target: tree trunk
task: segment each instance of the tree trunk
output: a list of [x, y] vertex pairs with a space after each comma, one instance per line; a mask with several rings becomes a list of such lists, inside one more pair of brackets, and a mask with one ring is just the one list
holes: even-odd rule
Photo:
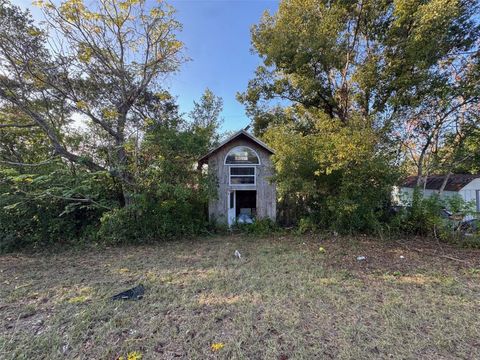
[[445, 177], [440, 188], [438, 193], [439, 193], [440, 196], [443, 192], [449, 179], [452, 174], [452, 173], [450, 170], [447, 175]]
[[426, 184], [426, 179], [423, 179], [423, 168], [424, 164], [423, 163], [425, 155], [425, 153], [423, 150], [422, 153], [420, 155], [418, 162], [417, 171], [417, 175], [416, 186], [419, 187]]
[[128, 206], [132, 204], [133, 200], [132, 191], [134, 179], [128, 168], [129, 164], [128, 155], [125, 149], [125, 126], [127, 118], [127, 113], [128, 109], [124, 107], [119, 109], [120, 114], [118, 120], [117, 131], [117, 135], [115, 143], [116, 165], [121, 184], [120, 183], [124, 206]]

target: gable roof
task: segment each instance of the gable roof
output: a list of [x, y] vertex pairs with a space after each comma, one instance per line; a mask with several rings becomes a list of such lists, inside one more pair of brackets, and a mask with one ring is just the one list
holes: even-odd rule
[[[472, 181], [478, 178], [480, 178], [480, 174], [452, 174], [449, 178], [445, 187], [444, 190], [449, 191], [458, 191], [467, 185]], [[442, 184], [445, 179], [446, 175], [432, 175], [427, 177], [426, 185], [425, 188], [431, 190], [440, 190]], [[417, 181], [418, 176], [409, 176], [404, 181], [401, 186], [403, 187], [412, 188], [416, 187]]]
[[222, 142], [216, 147], [203, 156], [198, 160], [199, 164], [207, 163], [209, 157], [211, 156], [222, 148], [238, 138], [246, 138], [252, 141], [264, 149], [269, 153], [274, 154], [274, 150], [272, 149], [266, 144], [251, 134], [244, 130], [240, 130], [224, 141]]

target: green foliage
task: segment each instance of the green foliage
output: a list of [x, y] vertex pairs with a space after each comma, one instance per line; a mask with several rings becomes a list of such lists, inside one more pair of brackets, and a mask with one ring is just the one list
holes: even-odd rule
[[207, 88], [201, 98], [199, 102], [194, 101], [194, 105], [193, 109], [189, 114], [189, 116], [192, 121], [191, 129], [199, 133], [204, 133], [203, 138], [209, 142], [205, 146], [205, 150], [216, 145], [219, 141], [219, 136], [218, 134], [219, 128], [222, 122], [220, 115], [223, 109], [223, 99], [216, 96], [211, 90]]
[[464, 238], [460, 239], [459, 244], [461, 247], [473, 249], [480, 249], [480, 232], [477, 232], [477, 233], [467, 237], [462, 237]]
[[108, 176], [102, 173], [92, 174], [81, 172], [76, 174], [67, 169], [61, 164], [53, 164], [43, 169], [37, 169], [36, 172], [22, 173], [13, 169], [4, 169], [0, 171], [0, 252], [16, 250], [25, 247], [32, 247], [36, 248], [55, 243], [67, 243], [71, 244], [86, 240], [94, 235], [96, 227], [103, 212], [116, 203]]
[[[390, 225], [394, 231], [399, 231], [402, 233], [436, 237], [441, 240], [456, 243], [461, 245], [470, 246], [475, 245], [478, 234], [473, 234], [467, 237], [464, 231], [461, 227], [461, 223], [467, 216], [475, 214], [473, 204], [465, 201], [458, 195], [441, 198], [437, 195], [433, 195], [428, 197], [423, 197], [421, 190], [417, 188], [414, 191], [412, 205], [402, 210], [391, 221]], [[449, 217], [445, 210], [453, 214]]]
[[296, 231], [300, 234], [313, 233], [317, 231], [318, 230], [318, 226], [316, 222], [310, 217], [302, 217], [298, 222]]
[[[197, 123], [191, 124], [175, 114], [162, 122], [154, 121], [149, 122], [140, 149], [140, 160], [132, 170], [137, 176], [138, 191], [132, 198], [129, 206], [118, 208], [104, 214], [98, 236], [99, 240], [111, 243], [132, 243], [161, 241], [204, 233], [208, 226], [206, 208], [209, 196], [215, 196], [213, 178], [194, 168], [195, 161], [207, 151], [215, 129], [208, 131]], [[197, 108], [203, 106], [197, 104]]]
[[262, 236], [268, 235], [280, 230], [279, 229], [278, 225], [270, 219], [257, 219], [251, 224], [240, 224], [238, 223], [233, 226], [233, 229], [246, 234]]
[[424, 198], [420, 190], [415, 188], [413, 195], [412, 206], [405, 209], [401, 209], [400, 213], [393, 218], [391, 224], [394, 229], [397, 229], [404, 233], [422, 235], [429, 235], [433, 234], [434, 230], [443, 226], [444, 220], [442, 216], [442, 211], [445, 207], [443, 201], [437, 196], [435, 196]]
[[377, 152], [376, 147], [378, 136], [371, 129], [353, 121], [349, 124], [343, 124], [339, 121], [332, 121], [319, 112], [315, 118], [310, 111], [307, 115], [314, 130], [306, 133], [290, 125], [284, 125], [269, 129], [265, 135], [265, 139], [276, 151], [273, 159], [276, 170], [275, 178], [280, 200], [280, 221], [287, 224], [296, 223], [302, 219], [314, 222], [318, 228], [333, 229], [340, 232], [363, 231], [376, 231], [389, 208], [391, 189], [397, 178], [397, 169], [391, 165], [388, 156]]
[[205, 202], [193, 197], [187, 197], [162, 199], [152, 194], [142, 194], [134, 198], [134, 205], [116, 209], [105, 213], [101, 219], [101, 226], [98, 235], [99, 240], [109, 243], [140, 243], [169, 240], [204, 233], [207, 223], [205, 212]]
[[390, 201], [392, 186], [397, 180], [396, 170], [387, 162], [382, 158], [368, 159], [354, 167], [348, 169], [342, 174], [338, 184], [338, 191], [336, 195], [330, 196], [325, 199], [326, 209], [319, 209], [323, 222], [341, 233], [350, 232], [376, 232], [380, 231], [387, 216], [390, 206]]
[[[184, 60], [181, 43], [176, 36], [181, 27], [168, 4], [112, 0], [89, 4], [76, 0], [39, 2], [50, 29], [36, 27], [30, 15], [6, 0], [0, 1], [0, 50], [0, 222], [0, 251], [90, 238], [111, 243], [157, 241], [203, 233], [213, 225], [206, 222], [206, 203], [217, 194], [213, 178], [195, 167], [197, 159], [217, 143], [223, 101], [207, 89], [188, 115], [180, 114], [174, 98], [162, 88], [164, 75], [176, 71]], [[473, 172], [478, 170], [478, 95], [479, 63], [476, 51], [478, 35], [477, 2], [440, 0], [356, 1], [284, 0], [275, 15], [266, 13], [252, 31], [252, 45], [263, 61], [244, 93], [238, 96], [254, 122], [254, 129], [276, 152], [273, 158], [276, 171], [280, 219], [285, 224], [298, 224], [300, 233], [325, 229], [341, 232], [378, 232], [389, 220], [390, 192], [399, 175], [403, 153], [395, 149], [408, 146], [415, 159], [422, 148], [418, 168], [424, 165], [428, 147], [435, 149], [434, 161], [437, 168]], [[457, 213], [468, 213], [468, 205], [458, 200], [419, 199], [417, 194], [411, 210], [394, 218], [390, 226], [408, 233], [432, 234], [449, 239], [453, 226], [438, 215], [444, 205]], [[270, 220], [257, 220], [253, 225], [238, 225], [239, 230], [260, 236], [278, 230]], [[80, 116], [84, 124], [76, 129], [70, 125]], [[449, 136], [443, 134], [443, 127], [450, 127]], [[445, 115], [438, 124], [438, 114]]]
[[450, 79], [445, 72], [445, 64], [457, 61], [465, 52], [474, 48], [478, 33], [478, 23], [474, 19], [478, 9], [478, 1], [419, 0], [379, 1], [375, 0], [339, 1], [309, 0], [289, 0], [280, 2], [278, 10], [274, 15], [266, 12], [258, 24], [252, 27], [252, 46], [263, 60], [247, 89], [239, 98], [246, 106], [248, 112], [255, 120], [256, 132], [265, 129], [272, 108], [271, 100], [279, 98], [308, 109], [321, 110], [331, 118], [349, 122], [352, 113], [359, 112], [365, 116], [374, 116], [379, 125], [391, 125], [386, 120], [400, 108], [422, 101], [426, 94], [444, 91]]
[[[6, 0], [0, 0], [0, 14], [5, 21], [0, 22], [0, 54], [2, 73], [0, 87], [0, 250], [11, 250], [23, 247], [95, 239], [99, 241], [122, 242], [147, 241], [201, 233], [206, 227], [205, 205], [211, 192], [211, 178], [195, 168], [196, 161], [217, 141], [223, 100], [207, 90], [199, 102], [195, 102], [189, 123], [179, 112], [174, 98], [166, 91], [160, 91], [164, 75], [177, 70], [184, 59], [182, 52], [183, 45], [176, 37], [182, 26], [174, 17], [174, 9], [164, 2], [148, 4], [142, 1], [126, 1], [108, 0], [101, 4], [70, 0], [58, 4], [48, 1], [38, 2], [49, 25], [49, 32], [36, 26], [30, 14]], [[61, 37], [62, 46], [45, 47], [46, 43], [54, 44]], [[80, 119], [81, 126], [68, 126]]]
[[[129, 171], [137, 159], [131, 145], [139, 142], [139, 136], [158, 102], [153, 104], [149, 95], [164, 87], [162, 83], [164, 76], [177, 70], [185, 59], [183, 55], [183, 43], [176, 38], [182, 26], [174, 17], [174, 9], [164, 2], [127, 1], [109, 0], [89, 3], [76, 0], [66, 0], [59, 3], [47, 0], [36, 2], [42, 9], [44, 20], [37, 27], [29, 14], [6, 0], [0, 0], [0, 17], [5, 20], [0, 22], [0, 54], [2, 74], [0, 78], [0, 98], [2, 111], [12, 107], [14, 112], [26, 116], [35, 129], [44, 134], [46, 141], [55, 154], [70, 162], [86, 167], [91, 171], [109, 171], [117, 180], [117, 190], [123, 198], [122, 203], [128, 203], [131, 193], [137, 192], [135, 179], [136, 175]], [[76, 120], [82, 126], [70, 127], [66, 125]]]
[[[279, 197], [280, 220], [285, 224], [299, 223], [301, 228], [310, 228], [310, 222], [318, 228], [334, 229], [339, 232], [359, 231], [364, 232], [380, 231], [389, 220], [390, 192], [401, 172], [401, 165], [411, 153], [419, 168], [424, 164], [426, 148], [439, 149], [444, 138], [445, 126], [453, 134], [466, 127], [461, 122], [474, 123], [478, 98], [478, 60], [475, 53], [480, 24], [476, 18], [478, 2], [470, 1], [422, 0], [385, 2], [369, 1], [284, 0], [274, 14], [265, 13], [259, 23], [252, 28], [252, 45], [264, 62], [257, 69], [245, 92], [237, 95], [254, 121], [254, 129], [276, 152], [274, 159]], [[448, 171], [466, 154], [452, 154], [451, 148], [459, 148], [458, 142], [476, 144], [476, 138], [464, 139], [472, 133], [464, 134], [453, 136], [450, 142], [454, 144], [438, 162]], [[465, 105], [472, 103], [472, 118], [466, 119]]]

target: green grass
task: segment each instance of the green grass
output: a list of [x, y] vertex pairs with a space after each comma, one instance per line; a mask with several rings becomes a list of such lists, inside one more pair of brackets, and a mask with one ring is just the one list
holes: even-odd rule
[[[277, 237], [258, 239], [253, 237], [232, 236], [167, 243], [151, 246], [94, 249], [35, 255], [16, 254], [0, 256], [0, 359], [54, 359], [58, 358], [115, 359], [136, 352], [144, 359], [314, 359], [392, 359], [429, 359], [480, 358], [480, 263], [479, 251], [442, 248], [447, 255], [465, 260], [461, 262], [428, 255], [440, 251], [427, 243], [409, 242], [425, 252], [410, 251], [396, 243], [391, 244], [364, 238]], [[111, 302], [109, 296], [142, 282], [146, 288], [145, 298], [139, 301]], [[232, 255], [237, 248], [244, 255], [240, 261]], [[213, 343], [224, 344], [223, 348], [213, 352]], [[358, 255], [368, 256], [366, 261], [356, 261]]]

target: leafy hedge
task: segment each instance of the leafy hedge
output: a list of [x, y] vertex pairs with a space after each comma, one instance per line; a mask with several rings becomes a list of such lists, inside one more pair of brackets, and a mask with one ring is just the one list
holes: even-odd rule
[[172, 239], [179, 237], [190, 236], [204, 232], [207, 226], [205, 207], [205, 203], [197, 199], [191, 198], [167, 199], [163, 200], [159, 199], [154, 196], [140, 195], [135, 198], [133, 205], [126, 207], [120, 208], [104, 213], [101, 219], [101, 226], [98, 235], [99, 239], [111, 243], [138, 243]]

